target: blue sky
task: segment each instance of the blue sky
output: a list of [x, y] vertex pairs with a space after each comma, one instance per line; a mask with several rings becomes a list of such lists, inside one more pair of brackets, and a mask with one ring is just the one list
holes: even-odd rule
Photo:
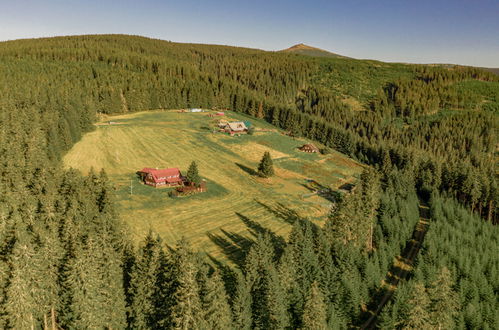
[[140, 35], [172, 41], [231, 45], [272, 50], [279, 50], [298, 43], [304, 43], [348, 56], [389, 61], [421, 63], [454, 63], [480, 66], [499, 67], [499, 0], [355, 0], [331, 1], [315, 0], [266, 1], [258, 0], [234, 1], [218, 0], [211, 1], [175, 0], [123, 0], [119, 1], [99, 0], [48, 0], [44, 1], [26, 0], [0, 0], [0, 40], [63, 35], [118, 33]]

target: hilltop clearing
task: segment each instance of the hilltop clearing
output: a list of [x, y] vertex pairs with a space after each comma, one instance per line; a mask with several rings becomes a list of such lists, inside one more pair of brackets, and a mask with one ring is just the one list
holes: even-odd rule
[[[92, 167], [96, 170], [104, 169], [117, 188], [116, 193], [120, 215], [131, 229], [136, 240], [141, 240], [151, 228], [161, 235], [167, 244], [172, 245], [184, 236], [197, 249], [218, 257], [223, 252], [237, 252], [237, 246], [254, 237], [259, 231], [269, 230], [286, 239], [291, 226], [289, 217], [295, 215], [309, 218], [321, 225], [330, 209], [331, 201], [314, 193], [309, 181], [314, 180], [325, 187], [336, 189], [347, 182], [353, 182], [362, 169], [358, 163], [337, 152], [327, 155], [305, 153], [296, 149], [307, 141], [289, 137], [264, 122], [229, 112], [226, 120], [249, 120], [256, 125], [256, 132], [252, 135], [230, 136], [226, 133], [212, 132], [218, 119], [210, 117], [205, 113], [182, 113], [174, 111], [155, 111], [108, 117], [104, 123], [117, 123], [110, 125], [98, 125], [96, 130], [87, 134], [69, 152], [64, 158], [64, 165], [88, 172]], [[189, 163], [194, 160], [198, 163], [201, 176], [207, 180], [208, 192], [184, 198], [170, 198], [167, 193], [174, 188], [155, 188], [142, 184], [135, 173], [144, 167], [178, 167], [185, 175]], [[267, 180], [252, 175], [265, 151], [269, 151], [274, 161], [276, 176]]]

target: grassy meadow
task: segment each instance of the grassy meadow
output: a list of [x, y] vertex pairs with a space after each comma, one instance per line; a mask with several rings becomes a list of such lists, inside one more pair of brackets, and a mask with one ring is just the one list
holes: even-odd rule
[[[353, 182], [362, 169], [360, 165], [342, 154], [334, 152], [328, 155], [309, 154], [298, 151], [297, 147], [303, 144], [305, 140], [290, 138], [265, 122], [227, 111], [226, 116], [213, 118], [204, 113], [184, 113], [172, 111], [152, 111], [109, 117], [97, 124], [94, 131], [86, 134], [64, 157], [64, 166], [78, 169], [86, 174], [92, 167], [96, 170], [104, 168], [115, 186], [118, 209], [122, 218], [127, 224], [135, 241], [140, 241], [150, 229], [160, 234], [166, 244], [173, 245], [184, 236], [194, 249], [224, 261], [230, 260], [237, 261], [240, 257], [241, 248], [252, 240], [259, 231], [270, 231], [286, 239], [291, 226], [291, 219], [296, 216], [307, 217], [318, 223], [323, 222], [331, 204], [329, 200], [311, 193], [307, 180], [315, 180], [323, 186], [335, 189], [344, 183]], [[197, 162], [201, 176], [207, 180], [208, 192], [186, 197], [174, 198], [168, 197], [169, 188], [156, 189], [142, 184], [135, 173], [143, 167], [179, 167], [184, 174], [193, 159]], [[257, 129], [254, 135], [231, 136], [212, 130], [219, 119], [234, 120], [250, 120]], [[253, 173], [264, 152], [269, 150], [273, 159], [276, 176], [269, 179], [258, 178]]]

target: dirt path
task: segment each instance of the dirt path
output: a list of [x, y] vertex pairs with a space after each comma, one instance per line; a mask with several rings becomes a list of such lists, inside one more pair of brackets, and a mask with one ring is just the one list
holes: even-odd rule
[[401, 256], [397, 256], [395, 261], [392, 267], [388, 273], [386, 279], [383, 284], [383, 288], [385, 291], [374, 311], [370, 311], [371, 317], [359, 328], [364, 329], [374, 329], [376, 324], [377, 318], [386, 304], [391, 298], [397, 287], [400, 280], [406, 279], [407, 275], [411, 272], [414, 261], [421, 247], [429, 225], [429, 206], [421, 201], [419, 207], [420, 219], [416, 226], [411, 239], [407, 244]]

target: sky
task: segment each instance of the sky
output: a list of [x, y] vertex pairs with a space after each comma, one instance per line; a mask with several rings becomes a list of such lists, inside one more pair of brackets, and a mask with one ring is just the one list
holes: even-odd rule
[[372, 59], [393, 62], [428, 63], [450, 63], [488, 67], [499, 67], [499, 0], [290, 0], [286, 1], [270, 0], [203, 0], [114, 0], [0, 0], [0, 40], [70, 35], [115, 33], [138, 35], [177, 42], [217, 44], [256, 48], [267, 50], [280, 50], [298, 43], [302, 43], [359, 59]]

